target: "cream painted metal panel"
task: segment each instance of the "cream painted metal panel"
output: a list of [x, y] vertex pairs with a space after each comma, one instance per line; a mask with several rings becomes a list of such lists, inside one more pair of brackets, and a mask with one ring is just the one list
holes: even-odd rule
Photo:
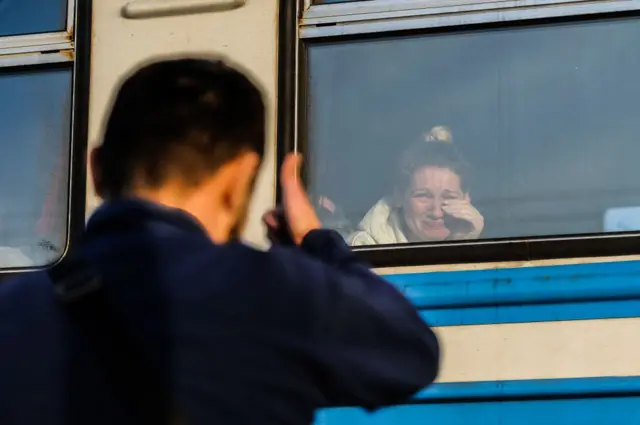
[[[192, 53], [199, 54], [222, 54], [251, 72], [256, 80], [265, 88], [270, 98], [268, 145], [263, 169], [256, 188], [256, 196], [252, 205], [248, 226], [245, 236], [248, 242], [262, 246], [266, 243], [260, 219], [261, 213], [274, 203], [275, 165], [275, 117], [277, 10], [277, 1], [250, 1], [243, 7], [232, 11], [194, 14], [154, 19], [127, 20], [120, 17], [120, 11], [129, 0], [101, 0], [94, 3], [94, 14], [90, 130], [90, 146], [95, 146], [100, 140], [103, 120], [113, 91], [122, 76], [141, 62], [155, 56]], [[87, 214], [91, 213], [99, 203], [92, 186], [88, 181]]]

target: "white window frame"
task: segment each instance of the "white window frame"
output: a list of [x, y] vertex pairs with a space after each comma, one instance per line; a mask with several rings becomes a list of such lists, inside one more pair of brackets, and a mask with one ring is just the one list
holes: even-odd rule
[[50, 63], [73, 62], [75, 59], [75, 46], [74, 42], [75, 24], [76, 0], [67, 0], [67, 11], [66, 28], [62, 31], [43, 33], [18, 35], [12, 36], [0, 36], [0, 67], [10, 67], [26, 65], [33, 65]]
[[299, 27], [299, 37], [303, 39], [407, 30], [490, 23], [546, 18], [564, 17], [613, 12], [640, 10], [640, 0], [374, 0], [358, 2], [314, 5], [308, 0], [304, 0]]

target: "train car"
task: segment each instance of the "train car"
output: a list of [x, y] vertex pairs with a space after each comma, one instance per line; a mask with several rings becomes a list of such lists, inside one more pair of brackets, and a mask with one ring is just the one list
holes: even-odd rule
[[[640, 48], [640, 0], [616, 0], [14, 0], [0, 3], [0, 89], [3, 105], [0, 120], [5, 133], [1, 188], [0, 266], [4, 276], [52, 266], [76, 244], [87, 217], [99, 203], [87, 178], [87, 152], [100, 141], [103, 120], [114, 88], [125, 73], [150, 57], [191, 53], [220, 54], [249, 70], [270, 96], [268, 147], [245, 238], [250, 245], [267, 246], [259, 216], [278, 199], [277, 168], [285, 153], [294, 150], [305, 154], [304, 178], [327, 226], [338, 228], [362, 255], [414, 302], [442, 339], [444, 359], [438, 382], [406, 404], [371, 412], [345, 407], [320, 411], [315, 423], [327, 425], [485, 424], [489, 425], [640, 424], [640, 343], [635, 340], [640, 326], [640, 130]], [[423, 163], [410, 147], [421, 145], [442, 150], [442, 161]]]

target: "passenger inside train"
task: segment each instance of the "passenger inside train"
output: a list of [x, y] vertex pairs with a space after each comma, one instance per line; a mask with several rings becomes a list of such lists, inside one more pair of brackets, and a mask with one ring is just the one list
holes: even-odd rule
[[472, 204], [467, 183], [468, 166], [458, 149], [454, 146], [450, 129], [440, 126], [433, 128], [423, 140], [411, 146], [402, 153], [395, 174], [393, 189], [390, 195], [382, 198], [369, 210], [360, 223], [357, 230], [349, 237], [350, 244], [354, 246], [365, 245], [476, 239], [481, 235], [484, 227], [484, 217]]
[[422, 140], [410, 146], [403, 151], [395, 168], [394, 182], [389, 194], [380, 198], [354, 226], [344, 213], [342, 208], [327, 196], [318, 196], [317, 204], [324, 226], [340, 230], [347, 241], [353, 246], [441, 241], [448, 240], [472, 240], [480, 237], [484, 229], [484, 217], [471, 201], [468, 182], [469, 176], [469, 165], [454, 144], [451, 130], [444, 126], [435, 126], [426, 134]]

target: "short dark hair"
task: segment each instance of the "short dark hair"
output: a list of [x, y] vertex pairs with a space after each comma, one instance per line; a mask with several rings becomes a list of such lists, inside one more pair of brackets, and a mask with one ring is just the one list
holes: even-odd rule
[[461, 181], [461, 187], [466, 193], [468, 190], [468, 176], [470, 169], [468, 164], [459, 151], [451, 142], [436, 140], [430, 141], [422, 141], [414, 144], [402, 152], [396, 169], [394, 185], [396, 190], [402, 190], [408, 187], [411, 181], [412, 176], [418, 169], [429, 166], [446, 168], [458, 175]]
[[103, 197], [112, 198], [121, 197], [138, 184], [156, 188], [165, 183], [168, 178], [179, 177], [187, 184], [196, 184], [205, 176], [216, 172], [221, 166], [247, 151], [254, 152], [262, 158], [265, 147], [265, 105], [261, 91], [247, 76], [218, 59], [180, 58], [155, 61], [140, 68], [126, 79], [117, 93], [106, 127], [102, 145], [96, 153], [100, 173], [98, 190]]

